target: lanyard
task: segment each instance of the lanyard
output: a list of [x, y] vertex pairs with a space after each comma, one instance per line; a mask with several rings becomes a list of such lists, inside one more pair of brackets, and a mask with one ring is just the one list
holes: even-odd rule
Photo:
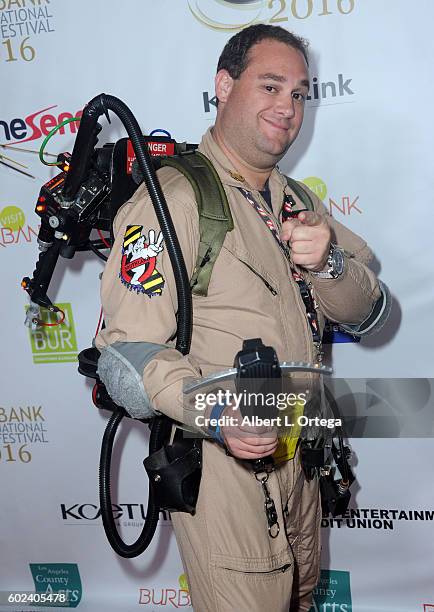
[[[318, 351], [318, 361], [321, 361], [322, 356], [320, 331], [315, 301], [308, 285], [304, 279], [293, 267], [290, 260], [290, 251], [287, 245], [280, 238], [278, 229], [274, 221], [263, 207], [256, 201], [251, 193], [243, 188], [239, 187], [237, 188], [256, 211], [260, 217], [272, 234], [281, 250], [284, 254], [289, 264], [293, 280], [296, 282], [305, 307], [308, 324], [311, 331], [314, 344]], [[289, 196], [285, 196], [283, 209], [288, 217], [293, 216], [292, 209], [293, 199]]]

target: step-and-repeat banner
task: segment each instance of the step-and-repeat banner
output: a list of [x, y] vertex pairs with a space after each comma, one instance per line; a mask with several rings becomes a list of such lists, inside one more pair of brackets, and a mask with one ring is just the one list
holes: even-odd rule
[[[311, 40], [311, 88], [301, 135], [279, 167], [312, 187], [335, 218], [365, 238], [375, 251], [375, 269], [390, 288], [395, 302], [389, 322], [380, 333], [358, 343], [335, 334], [331, 350], [336, 376], [355, 378], [427, 379], [433, 375], [433, 171], [431, 104], [434, 97], [432, 69], [434, 4], [428, 0], [169, 0], [86, 1], [36, 0], [0, 0], [0, 227], [2, 352], [0, 410], [0, 525], [0, 591], [68, 594], [68, 606], [91, 612], [191, 609], [188, 587], [172, 531], [170, 516], [162, 516], [152, 545], [142, 557], [127, 561], [116, 556], [106, 541], [101, 522], [97, 488], [97, 470], [101, 438], [109, 415], [92, 407], [91, 384], [77, 373], [77, 353], [91, 344], [99, 317], [99, 277], [104, 264], [91, 254], [78, 253], [73, 259], [59, 261], [48, 295], [66, 312], [63, 324], [31, 332], [23, 324], [28, 299], [19, 282], [33, 272], [37, 255], [38, 216], [33, 212], [41, 185], [57, 172], [39, 162], [38, 151], [47, 133], [62, 120], [76, 116], [88, 100], [103, 91], [122, 98], [134, 112], [144, 133], [163, 128], [178, 141], [197, 142], [214, 120], [216, 111], [213, 83], [217, 59], [226, 41], [236, 31], [255, 21], [279, 25]], [[434, 498], [432, 470], [433, 444], [429, 425], [425, 432], [394, 439], [353, 439], [357, 480], [350, 509], [344, 518], [323, 520], [322, 574], [315, 592], [314, 612], [434, 612]], [[131, 543], [140, 531], [146, 510], [147, 482], [141, 462], [147, 454], [147, 429], [140, 423], [129, 421], [123, 424], [116, 442], [113, 487], [115, 517], [125, 539]], [[48, 155], [72, 150], [78, 124], [66, 124], [47, 144]], [[103, 117], [99, 144], [114, 142], [126, 134], [115, 117], [110, 126]], [[404, 383], [398, 407], [389, 400], [390, 413], [419, 410]], [[52, 606], [13, 603], [0, 610], [49, 610]], [[429, 390], [422, 403], [430, 403]]]

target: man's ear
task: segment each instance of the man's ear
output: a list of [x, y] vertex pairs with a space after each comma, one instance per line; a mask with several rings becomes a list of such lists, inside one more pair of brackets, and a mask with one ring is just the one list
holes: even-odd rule
[[220, 102], [225, 103], [228, 98], [233, 86], [234, 80], [230, 75], [226, 69], [220, 69], [216, 75], [215, 80], [215, 88], [216, 96]]

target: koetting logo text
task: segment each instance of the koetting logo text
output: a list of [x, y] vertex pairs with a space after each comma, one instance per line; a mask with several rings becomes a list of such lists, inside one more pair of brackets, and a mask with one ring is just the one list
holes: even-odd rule
[[370, 529], [382, 530], [393, 530], [395, 527], [395, 522], [410, 521], [434, 521], [434, 510], [415, 510], [367, 508], [359, 508], [355, 509], [348, 509], [342, 518], [323, 518], [321, 525], [324, 528]]
[[26, 225], [26, 218], [22, 209], [14, 205], [9, 205], [0, 210], [0, 223], [3, 227], [0, 228], [0, 247], [4, 248], [23, 243], [31, 243], [36, 240], [39, 230], [39, 226], [31, 227], [30, 225]]
[[[328, 101], [331, 99], [341, 98], [355, 95], [354, 90], [349, 86], [352, 82], [352, 78], [345, 78], [343, 74], [339, 73], [334, 81], [327, 81], [321, 82], [316, 76], [312, 78], [310, 90], [307, 100], [307, 106], [316, 106], [324, 100]], [[210, 113], [212, 108], [212, 107], [217, 108], [217, 99], [215, 95], [212, 95], [207, 91], [202, 92], [204, 111], [206, 113]]]
[[[24, 118], [17, 117], [6, 120], [0, 120], [0, 138], [9, 141], [14, 140], [8, 144], [16, 144], [36, 140], [46, 135], [57, 125], [66, 119], [82, 116], [82, 110], [77, 111], [74, 115], [70, 112], [62, 112], [54, 114], [45, 112], [58, 107], [53, 105], [32, 113]], [[58, 134], [65, 134], [66, 130], [73, 134], [77, 131], [78, 122], [71, 122], [59, 129]]]
[[[143, 504], [133, 503], [123, 503], [121, 504], [112, 504], [112, 508], [113, 518], [123, 526], [130, 527], [141, 527], [146, 517], [146, 509]], [[62, 520], [69, 522], [66, 524], [76, 524], [76, 521], [95, 521], [101, 517], [101, 511], [99, 506], [92, 503], [74, 504], [66, 504], [62, 503], [60, 506]], [[170, 521], [170, 513], [165, 511], [160, 511], [160, 519], [166, 523]], [[123, 522], [119, 521], [123, 518]]]

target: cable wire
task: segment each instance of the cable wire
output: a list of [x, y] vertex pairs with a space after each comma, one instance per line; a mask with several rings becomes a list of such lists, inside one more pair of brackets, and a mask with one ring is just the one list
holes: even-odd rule
[[42, 163], [47, 166], [58, 166], [62, 165], [62, 162], [57, 162], [49, 163], [51, 162], [46, 162], [43, 156], [45, 147], [48, 142], [55, 133], [65, 125], [72, 122], [78, 122], [82, 119], [79, 117], [70, 118], [66, 119], [60, 123], [51, 130], [43, 141], [40, 148], [39, 153], [39, 158]]

